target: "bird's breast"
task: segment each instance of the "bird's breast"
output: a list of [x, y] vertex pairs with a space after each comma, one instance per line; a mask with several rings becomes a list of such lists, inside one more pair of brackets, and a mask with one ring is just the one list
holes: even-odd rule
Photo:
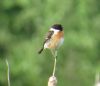
[[63, 33], [62, 31], [61, 31], [57, 33], [52, 36], [50, 40], [46, 43], [45, 44], [45, 48], [50, 48], [51, 49], [55, 48], [59, 48], [62, 44], [64, 40]]

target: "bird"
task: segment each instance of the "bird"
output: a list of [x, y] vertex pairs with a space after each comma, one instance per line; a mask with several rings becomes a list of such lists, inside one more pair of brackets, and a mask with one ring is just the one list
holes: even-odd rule
[[44, 40], [42, 48], [40, 49], [38, 53], [41, 54], [44, 49], [49, 49], [54, 51], [55, 53], [56, 49], [57, 51], [59, 47], [63, 44], [64, 38], [64, 33], [63, 28], [61, 24], [55, 24], [51, 26], [47, 34], [46, 35], [46, 36]]

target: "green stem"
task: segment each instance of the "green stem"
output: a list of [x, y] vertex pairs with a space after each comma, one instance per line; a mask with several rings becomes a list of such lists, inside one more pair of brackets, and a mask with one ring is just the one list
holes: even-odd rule
[[6, 59], [7, 70], [7, 74], [8, 86], [10, 86], [10, 71], [9, 68], [10, 70], [8, 60]]
[[53, 72], [53, 76], [55, 75], [56, 67], [57, 58], [56, 60], [57, 57], [57, 51], [55, 50], [51, 50], [51, 52], [54, 58], [54, 63]]

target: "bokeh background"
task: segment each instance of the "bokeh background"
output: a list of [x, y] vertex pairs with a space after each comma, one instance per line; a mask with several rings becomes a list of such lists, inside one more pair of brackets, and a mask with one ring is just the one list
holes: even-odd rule
[[63, 25], [64, 29], [65, 35], [64, 34], [65, 40], [63, 46], [59, 49], [58, 53], [57, 64], [56, 76], [58, 80], [58, 86], [94, 86], [95, 80], [95, 75], [97, 71], [100, 71], [100, 1], [98, 0], [60, 0], [62, 1], [56, 0], [0, 0], [0, 86], [7, 86], [7, 67], [5, 61], [6, 57], [8, 59], [10, 67], [10, 78], [11, 86], [47, 86], [48, 78], [51, 76], [52, 72], [54, 59], [53, 58], [50, 51], [48, 50], [44, 51], [40, 56], [37, 52], [41, 48], [45, 34], [53, 24], [57, 23], [61, 23]]

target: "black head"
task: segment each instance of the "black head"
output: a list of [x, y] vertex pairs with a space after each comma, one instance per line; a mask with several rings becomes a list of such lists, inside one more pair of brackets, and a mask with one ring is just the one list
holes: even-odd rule
[[53, 28], [57, 30], [58, 30], [62, 31], [63, 29], [62, 25], [60, 24], [55, 24], [51, 27]]

